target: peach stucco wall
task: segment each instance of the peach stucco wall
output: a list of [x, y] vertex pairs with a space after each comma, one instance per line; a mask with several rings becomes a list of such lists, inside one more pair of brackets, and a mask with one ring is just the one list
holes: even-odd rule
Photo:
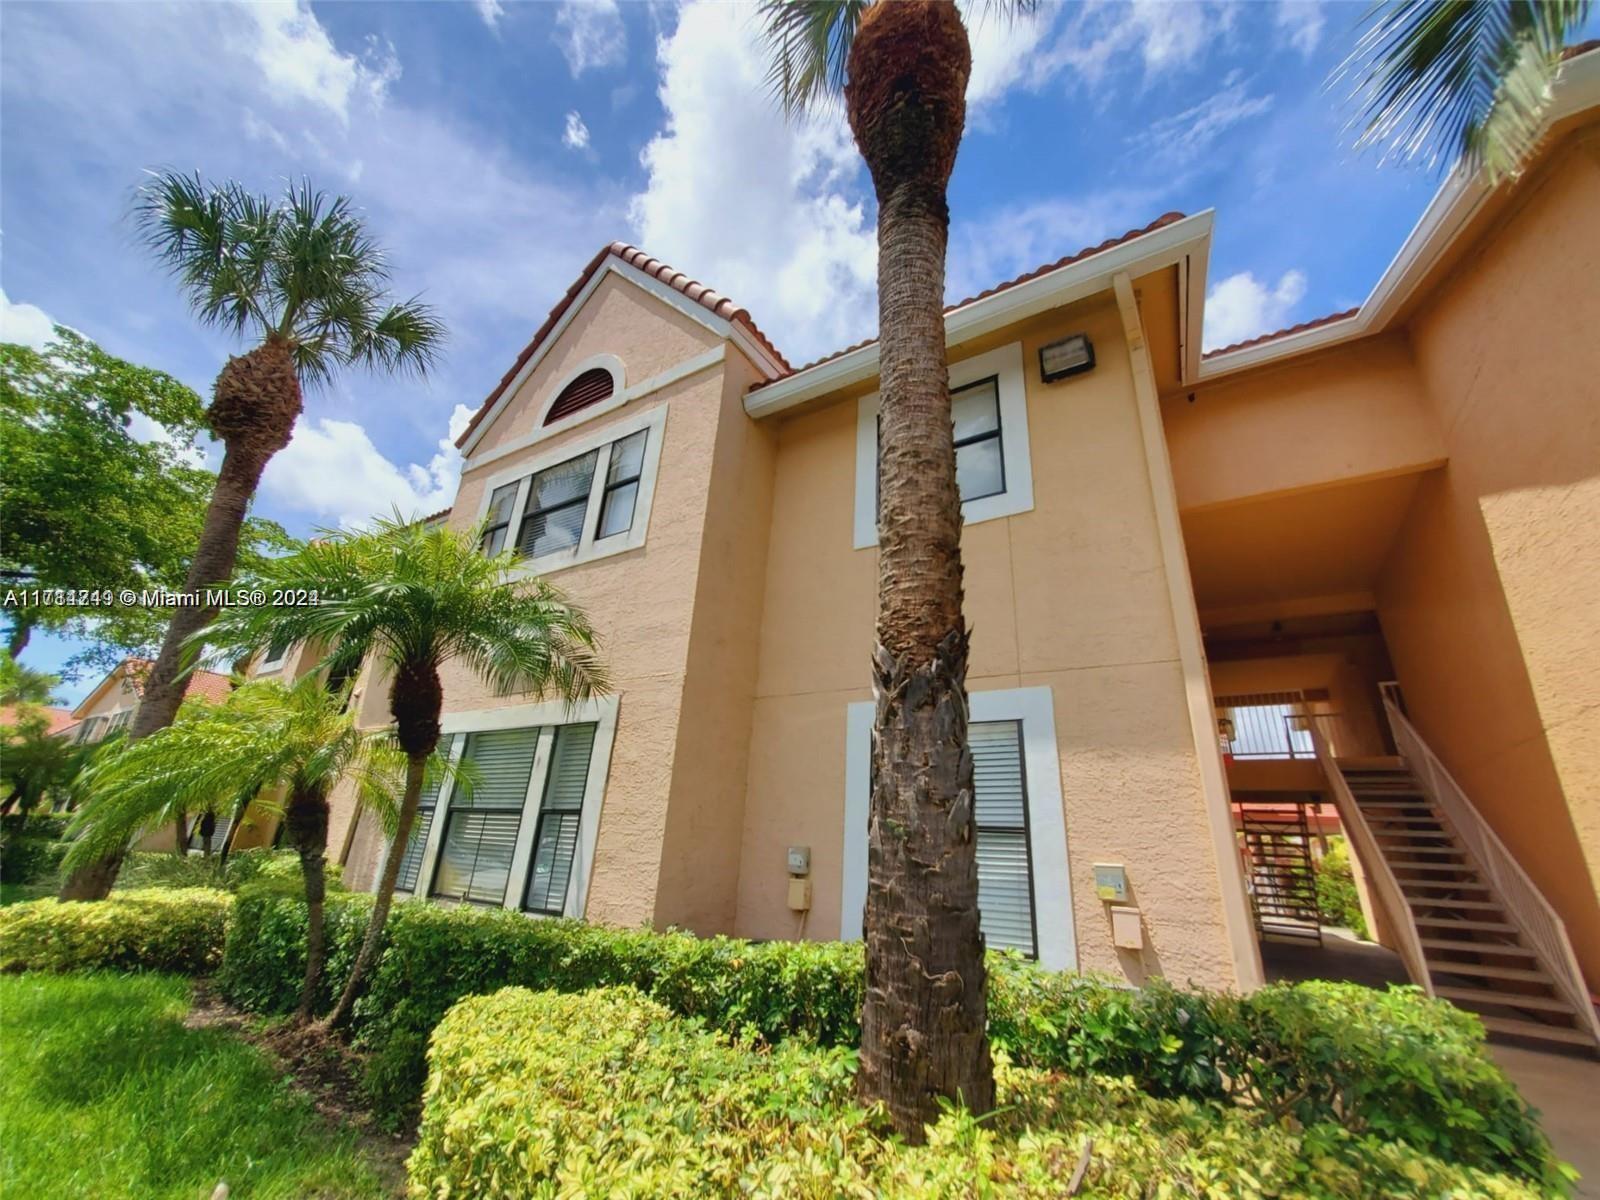
[[[654, 921], [673, 781], [696, 592], [701, 576], [711, 468], [728, 402], [727, 363], [718, 363], [557, 435], [480, 467], [469, 459], [450, 518], [452, 527], [469, 528], [476, 522], [486, 480], [614, 423], [666, 404], [668, 411], [646, 542], [635, 550], [549, 572], [545, 577], [583, 607], [600, 633], [604, 656], [620, 705], [586, 910], [588, 918], [628, 926]], [[572, 364], [602, 352], [621, 357], [630, 387], [644, 382], [721, 343], [716, 335], [635, 286], [615, 277], [605, 279], [474, 452], [488, 453], [529, 432], [539, 405]], [[451, 665], [445, 672], [445, 711], [472, 711], [529, 703], [534, 697], [498, 694], [463, 669]], [[353, 885], [366, 885], [381, 853], [375, 828], [368, 821], [350, 845], [347, 873]], [[387, 683], [375, 678], [364, 682], [363, 722], [376, 725], [387, 721]], [[350, 820], [349, 798], [342, 796], [334, 842]], [[737, 863], [723, 867], [732, 879]]]
[[1592, 125], [1561, 146], [1544, 168], [1523, 181], [1515, 205], [1410, 324], [1415, 359], [1449, 454], [1449, 466], [1425, 479], [1380, 581], [1380, 617], [1416, 724], [1564, 918], [1593, 988], [1600, 984], [1600, 720], [1600, 424], [1600, 171], [1600, 129]]
[[1403, 332], [1397, 331], [1166, 397], [1161, 407], [1180, 506], [1186, 511], [1386, 475], [1415, 472], [1442, 463], [1446, 454], [1438, 427], [1424, 399], [1422, 383]]
[[[1080, 965], [1140, 980], [1155, 974], [1229, 987], [1237, 980], [1222, 917], [1217, 867], [1209, 839], [1171, 605], [1134, 397], [1129, 352], [1109, 296], [1035, 319], [969, 349], [974, 353], [1019, 339], [1023, 342], [1035, 509], [969, 526], [963, 531], [967, 617], [973, 632], [970, 691], [1049, 686], [1054, 703]], [[799, 923], [785, 905], [784, 847], [810, 845], [815, 896], [806, 935], [837, 937], [840, 921], [847, 704], [870, 697], [867, 666], [873, 625], [876, 551], [852, 549], [857, 404], [853, 395], [787, 420], [779, 429], [738, 897], [737, 932], [756, 937], [794, 937]], [[1147, 950], [1121, 953], [1112, 947], [1107, 915], [1093, 888], [1093, 862], [1122, 862], [1145, 919]], [[1037, 346], [1077, 329], [1089, 331], [1097, 351], [1094, 373], [1050, 386], [1037, 379]]]

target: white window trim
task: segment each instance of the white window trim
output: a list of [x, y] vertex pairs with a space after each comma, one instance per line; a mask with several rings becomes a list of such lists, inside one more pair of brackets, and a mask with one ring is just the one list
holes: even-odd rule
[[[963, 522], [969, 525], [1033, 510], [1034, 506], [1022, 344], [1017, 342], [949, 364], [949, 381], [952, 391], [994, 375], [997, 380], [1005, 491], [962, 504]], [[854, 520], [854, 548], [876, 547], [879, 543], [877, 524], [879, 392], [872, 392], [858, 400]]]
[[290, 657], [290, 653], [293, 648], [292, 644], [286, 644], [278, 659], [269, 659], [265, 656], [271, 653], [270, 645], [263, 653], [263, 658], [255, 673], [256, 677], [277, 674], [283, 671]]
[[510, 514], [505, 545], [515, 547], [531, 487], [526, 481], [540, 471], [621, 440], [641, 430], [648, 430], [632, 524], [627, 532], [596, 541], [596, 536], [609, 461], [596, 463], [583, 529], [577, 546], [533, 559], [524, 559], [505, 576], [508, 581], [541, 575], [639, 548], [645, 544], [664, 437], [668, 406], [665, 402], [639, 415], [607, 425], [485, 480], [474, 524], [482, 524], [495, 489], [515, 481], [520, 483]]
[[[511, 864], [503, 908], [521, 912], [539, 813], [557, 725], [594, 723], [596, 727], [580, 820], [579, 840], [561, 916], [581, 919], [585, 914], [605, 789], [621, 698], [610, 696], [571, 704], [558, 700], [447, 714], [441, 717], [441, 734], [458, 734], [452, 749], [452, 763], [461, 761], [468, 733], [535, 727], [541, 728]], [[441, 848], [452, 787], [448, 781], [440, 790], [419, 868], [414, 896], [427, 897], [431, 891], [436, 863]], [[388, 855], [396, 851], [393, 842], [380, 857], [373, 883], [380, 878]], [[533, 918], [548, 914], [526, 913]]]
[[[971, 722], [1021, 721], [1028, 797], [1028, 830], [1032, 860], [1035, 922], [1039, 962], [1050, 969], [1069, 970], [1078, 966], [1069, 862], [1052, 694], [1049, 686], [974, 692], [968, 696]], [[842, 861], [841, 939], [860, 941], [867, 889], [871, 741], [875, 704], [867, 700], [847, 705], [845, 814]]]

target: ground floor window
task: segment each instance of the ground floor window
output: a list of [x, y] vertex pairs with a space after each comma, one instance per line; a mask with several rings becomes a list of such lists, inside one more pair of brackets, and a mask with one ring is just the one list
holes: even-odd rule
[[[1051, 693], [1047, 687], [971, 693], [969, 739], [974, 762], [975, 812], [981, 922], [987, 944], [992, 948], [1015, 949], [1059, 970], [1074, 967], [1077, 960], [1060, 778]], [[872, 702], [849, 705], [846, 748], [847, 774], [841, 935], [847, 939], [860, 938], [866, 886]]]
[[540, 703], [445, 715], [441, 747], [454, 763], [470, 763], [471, 787], [433, 781], [426, 788], [398, 870], [397, 890], [453, 901], [523, 909], [546, 915], [582, 916], [619, 703], [615, 697], [573, 705]]

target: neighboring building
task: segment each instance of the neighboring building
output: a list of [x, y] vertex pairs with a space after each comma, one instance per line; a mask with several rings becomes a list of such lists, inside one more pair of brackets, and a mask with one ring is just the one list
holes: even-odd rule
[[[1200, 350], [1212, 214], [1173, 215], [952, 305], [946, 317], [958, 441], [983, 918], [989, 939], [1058, 966], [1245, 989], [1258, 985], [1271, 879], [1240, 865], [1241, 813], [1255, 803], [1324, 831], [1330, 804], [1351, 834], [1381, 931], [1427, 987], [1482, 1008], [1505, 1029], [1582, 1040], [1592, 1031], [1574, 962], [1600, 984], [1600, 387], [1600, 52], [1570, 60], [1543, 148], [1520, 182], [1494, 190], [1452, 176], [1361, 308], [1204, 356]], [[873, 341], [793, 369], [740, 307], [636, 249], [616, 243], [591, 260], [471, 422], [451, 525], [511, 547], [587, 609], [602, 634], [615, 692], [570, 711], [535, 697], [498, 694], [459, 668], [446, 673], [446, 744], [484, 772], [469, 806], [430, 793], [401, 875], [407, 891], [528, 911], [762, 938], [859, 936], [865, 881], [876, 526], [877, 347]], [[340, 789], [332, 833], [352, 885], [374, 879], [386, 845]], [[387, 722], [386, 683], [364, 680], [364, 723]], [[810, 880], [809, 908], [790, 908], [792, 873]], [[1480, 820], [1438, 771], [1452, 773]]]
[[0, 705], [0, 727], [16, 727], [24, 719], [32, 721], [43, 719], [45, 733], [49, 735], [62, 734], [77, 723], [72, 710], [35, 704], [17, 705]]
[[[73, 723], [62, 729], [62, 735], [78, 743], [96, 743], [129, 727], [140, 701], [147, 672], [153, 664], [147, 659], [131, 657], [118, 664], [72, 711]], [[233, 686], [229, 676], [197, 669], [191, 674], [185, 693], [186, 697], [198, 696], [212, 702], [224, 701]], [[171, 830], [151, 832], [137, 843], [139, 849], [171, 849], [173, 841]], [[219, 846], [226, 842], [229, 833], [228, 822], [219, 819], [217, 831], [213, 833], [213, 846]]]

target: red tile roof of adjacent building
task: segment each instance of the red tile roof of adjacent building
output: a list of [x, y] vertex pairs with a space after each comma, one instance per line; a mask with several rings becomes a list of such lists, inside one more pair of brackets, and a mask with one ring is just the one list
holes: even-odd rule
[[1207, 359], [1220, 355], [1275, 340], [1304, 331], [1354, 317], [1360, 312], [1359, 307], [1330, 314], [1275, 331], [1204, 352], [1202, 357]]
[[617, 241], [605, 247], [595, 255], [551, 311], [512, 365], [480, 407], [456, 442], [457, 446], [463, 445], [528, 361], [539, 349], [607, 258], [612, 256], [660, 281], [719, 317], [742, 326], [787, 372], [791, 370], [786, 359], [754, 322], [748, 311], [714, 290], [629, 244]]
[[[43, 715], [46, 720], [45, 734], [55, 734], [76, 723], [71, 710], [49, 706], [26, 705], [32, 716]], [[18, 723], [18, 711], [21, 706], [8, 704], [0, 707], [0, 726], [15, 727]]]
[[[977, 294], [946, 306], [944, 312], [949, 313], [973, 303], [1014, 288], [1050, 273], [1101, 253], [1184, 219], [1186, 214], [1171, 210], [1144, 227], [1133, 229], [1094, 246], [1085, 248], [1059, 259], [1042, 265], [1014, 278], [997, 284]], [[808, 370], [874, 344], [878, 339], [873, 336], [787, 372], [791, 375]], [[749, 389], [754, 391], [774, 381], [759, 381]]]
[[[225, 700], [232, 690], [232, 681], [230, 676], [202, 669], [197, 669], [190, 674], [184, 697], [197, 696], [215, 702]], [[136, 694], [142, 694], [145, 674], [153, 664], [153, 660], [131, 657], [123, 661], [113, 673], [124, 672], [132, 683]]]

